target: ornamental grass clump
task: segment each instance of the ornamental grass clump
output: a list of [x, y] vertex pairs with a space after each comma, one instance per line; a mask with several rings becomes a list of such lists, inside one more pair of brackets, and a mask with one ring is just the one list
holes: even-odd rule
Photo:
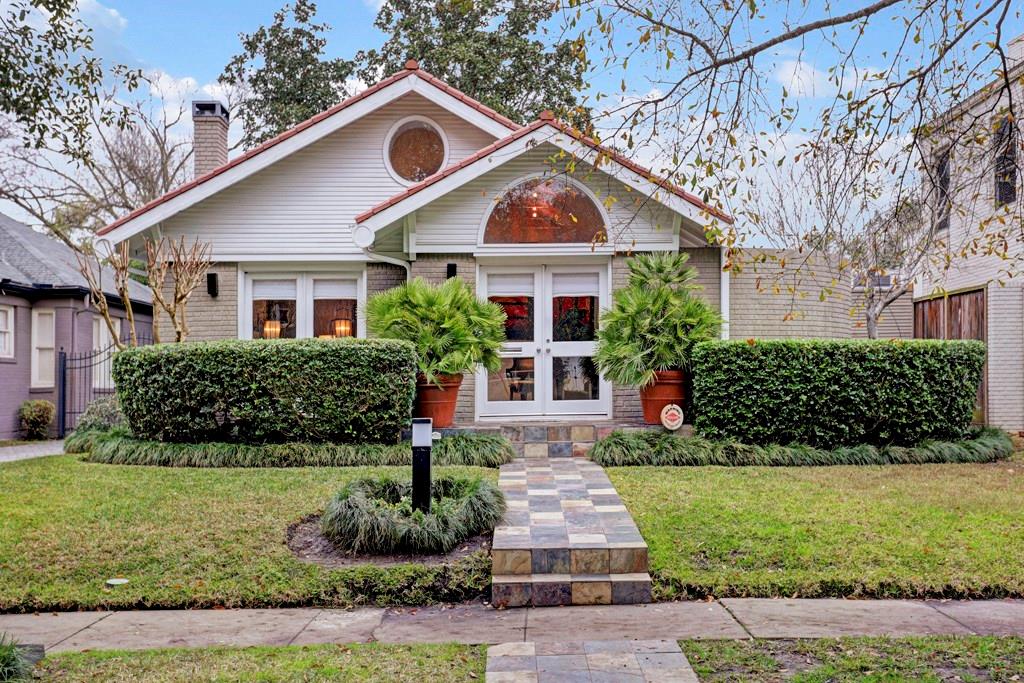
[[32, 675], [32, 664], [24, 655], [14, 640], [4, 634], [0, 634], [0, 682], [28, 680]]
[[383, 554], [400, 553], [423, 554], [447, 553], [468, 538], [493, 529], [505, 512], [505, 499], [496, 485], [478, 478], [440, 476], [433, 479], [431, 511], [426, 514], [412, 508], [410, 482], [385, 477], [357, 479], [347, 485], [329, 502], [321, 519], [321, 531], [338, 549], [363, 554]]

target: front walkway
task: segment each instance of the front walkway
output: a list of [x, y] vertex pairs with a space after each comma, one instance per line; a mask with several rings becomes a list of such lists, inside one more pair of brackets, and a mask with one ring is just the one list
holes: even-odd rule
[[583, 458], [543, 456], [519, 458], [500, 468], [499, 485], [506, 498], [508, 508], [503, 520], [495, 529], [492, 547], [492, 600], [495, 605], [504, 607], [647, 603], [651, 597], [651, 579], [648, 573], [648, 548], [631, 516], [601, 466]]
[[721, 601], [499, 610], [480, 604], [404, 609], [363, 608], [351, 610], [316, 609], [188, 610], [50, 613], [0, 616], [0, 629], [25, 644], [42, 644], [49, 650], [140, 649], [174, 647], [245, 646], [361, 642], [498, 644], [511, 642], [566, 643], [601, 641], [779, 638], [814, 638], [856, 636], [966, 635], [1024, 636], [1024, 600], [988, 601], [886, 601], [758, 599], [726, 599]]
[[564, 643], [509, 643], [493, 646], [487, 651], [486, 683], [636, 683], [698, 683], [698, 679], [677, 642], [669, 640], [639, 641], [625, 641], [619, 640]]
[[63, 454], [63, 440], [46, 440], [18, 445], [0, 447], [0, 463], [60, 454]]

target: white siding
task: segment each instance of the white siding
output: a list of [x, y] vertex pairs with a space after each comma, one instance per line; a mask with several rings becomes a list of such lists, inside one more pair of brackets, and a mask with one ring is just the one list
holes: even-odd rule
[[355, 216], [406, 188], [390, 176], [384, 163], [383, 142], [393, 123], [413, 113], [430, 117], [445, 131], [449, 146], [449, 164], [454, 164], [494, 141], [493, 137], [418, 95], [411, 93], [171, 218], [162, 225], [164, 235], [198, 237], [212, 244], [215, 260], [232, 260], [248, 257], [324, 257], [361, 253], [350, 238]]
[[[567, 160], [552, 161], [551, 156], [559, 150], [553, 145], [545, 144], [523, 154], [440, 198], [416, 212], [416, 250], [423, 253], [471, 252], [477, 247], [481, 223], [504, 188], [513, 181], [526, 175], [563, 170]], [[667, 249], [674, 244], [672, 211], [644, 197], [602, 171], [595, 171], [580, 164], [575, 174], [576, 178], [588, 186], [605, 206], [610, 218], [609, 234], [623, 249]]]

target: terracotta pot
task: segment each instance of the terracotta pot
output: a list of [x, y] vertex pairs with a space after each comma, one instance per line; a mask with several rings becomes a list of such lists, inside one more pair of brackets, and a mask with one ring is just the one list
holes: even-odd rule
[[453, 423], [459, 389], [464, 377], [460, 375], [437, 375], [440, 385], [426, 381], [425, 377], [421, 375], [417, 377], [416, 393], [416, 400], [413, 412], [414, 417], [431, 418], [435, 428], [451, 427]]
[[652, 383], [640, 389], [640, 397], [643, 410], [644, 421], [648, 424], [661, 424], [661, 412], [666, 405], [675, 404], [682, 406], [685, 398], [684, 387], [684, 372], [680, 370], [655, 371], [655, 378]]

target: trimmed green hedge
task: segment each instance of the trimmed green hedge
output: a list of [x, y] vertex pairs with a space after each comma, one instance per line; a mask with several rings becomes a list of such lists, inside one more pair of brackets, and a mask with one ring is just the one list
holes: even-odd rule
[[913, 446], [924, 440], [955, 440], [964, 436], [970, 424], [985, 360], [985, 345], [976, 341], [894, 340], [753, 340], [700, 343], [694, 348], [692, 366], [695, 433], [713, 439], [728, 439], [754, 444], [807, 444], [822, 448], [867, 444]]
[[971, 432], [966, 439], [955, 441], [925, 441], [914, 447], [859, 445], [828, 450], [806, 445], [778, 445], [758, 446], [729, 441], [715, 441], [700, 437], [679, 437], [669, 433], [651, 430], [635, 431], [618, 430], [596, 443], [590, 453], [590, 459], [604, 466], [709, 466], [814, 466], [992, 462], [1009, 457], [1015, 450], [1010, 436], [999, 429], [987, 428]]
[[410, 419], [415, 386], [416, 359], [412, 344], [397, 341], [352, 339], [332, 340], [228, 341], [147, 346], [123, 350], [114, 356], [113, 375], [122, 409], [133, 434], [144, 439], [184, 443], [221, 442], [256, 444], [290, 442], [395, 442]]
[[[410, 444], [329, 444], [297, 443], [253, 445], [217, 442], [184, 444], [134, 439], [126, 429], [117, 429], [110, 431], [75, 432], [65, 440], [65, 453], [85, 453], [84, 461], [109, 464], [210, 468], [227, 467], [259, 468], [263, 467], [360, 466], [411, 465], [412, 460]], [[496, 467], [512, 461], [515, 455], [511, 442], [503, 436], [486, 434], [457, 434], [435, 441], [431, 461], [438, 466], [455, 465]]]
[[396, 552], [419, 553], [448, 553], [459, 543], [477, 534], [492, 530], [504, 514], [506, 507], [504, 496], [495, 484], [481, 479], [443, 475], [433, 478], [431, 510], [426, 514], [411, 507], [412, 485], [410, 481], [400, 481], [386, 477], [358, 479], [344, 486], [328, 504], [321, 518], [321, 528], [325, 536], [338, 548], [357, 553], [388, 554]]

